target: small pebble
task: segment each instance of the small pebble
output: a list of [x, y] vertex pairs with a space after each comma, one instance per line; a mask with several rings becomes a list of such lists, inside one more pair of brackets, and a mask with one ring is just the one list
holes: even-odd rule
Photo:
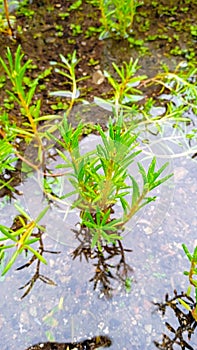
[[97, 70], [97, 71], [93, 73], [92, 79], [94, 84], [99, 85], [100, 85], [104, 82], [105, 78], [101, 70]]

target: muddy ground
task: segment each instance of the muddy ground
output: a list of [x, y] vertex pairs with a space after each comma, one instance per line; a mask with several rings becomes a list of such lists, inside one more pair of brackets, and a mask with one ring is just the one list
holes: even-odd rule
[[[190, 55], [196, 56], [196, 37], [191, 34], [191, 26], [196, 24], [196, 1], [182, 1], [180, 6], [166, 4], [162, 2], [152, 5], [148, 0], [144, 5], [137, 8], [136, 20], [134, 21], [133, 34], [134, 43], [130, 43], [126, 40], [116, 38], [116, 41], [111, 38], [104, 40], [98, 40], [101, 29], [100, 19], [100, 11], [89, 2], [84, 1], [77, 9], [70, 10], [75, 2], [66, 1], [46, 1], [41, 2], [35, 1], [16, 14], [14, 38], [10, 38], [6, 33], [2, 33], [0, 39], [0, 48], [1, 56], [5, 58], [6, 47], [10, 47], [13, 54], [20, 43], [25, 56], [23, 60], [32, 59], [33, 68], [28, 74], [34, 79], [38, 74], [51, 67], [50, 61], [60, 61], [60, 54], [66, 57], [75, 50], [80, 61], [76, 69], [77, 78], [89, 77], [79, 83], [81, 97], [93, 102], [94, 96], [106, 96], [111, 91], [106, 79], [99, 86], [96, 72], [106, 69], [112, 72], [112, 62], [121, 65], [124, 60], [128, 62], [131, 57], [139, 58], [139, 63], [142, 67], [141, 71], [148, 76], [155, 75], [161, 68], [161, 62], [166, 62], [172, 69], [179, 61], [187, 59]], [[54, 112], [53, 106], [59, 99], [49, 98], [48, 92], [56, 90], [68, 90], [70, 87], [63, 76], [59, 75], [52, 69], [50, 74], [44, 81], [40, 81], [40, 87], [37, 91], [36, 98], [42, 98], [42, 114], [50, 114]], [[3, 106], [3, 100], [6, 96], [2, 88], [0, 98], [0, 105]], [[12, 116], [18, 119], [20, 114], [12, 108]], [[170, 51], [178, 47], [176, 54], [171, 56]], [[143, 40], [145, 44], [139, 44], [136, 40]], [[60, 17], [67, 12], [69, 17]], [[76, 25], [80, 25], [80, 30], [76, 30]], [[61, 113], [61, 107], [57, 110]]]

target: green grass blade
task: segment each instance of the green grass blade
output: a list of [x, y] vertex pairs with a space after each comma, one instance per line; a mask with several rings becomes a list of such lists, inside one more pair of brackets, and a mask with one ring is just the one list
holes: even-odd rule
[[16, 260], [18, 256], [20, 253], [19, 249], [18, 251], [17, 249], [12, 256], [8, 263], [4, 269], [2, 273], [2, 276], [4, 276], [12, 266]]
[[145, 186], [148, 182], [148, 181], [145, 169], [144, 168], [141, 163], [138, 162], [137, 165], [138, 163], [138, 167], [143, 179], [144, 185]]
[[182, 247], [186, 255], [190, 262], [191, 262], [193, 257], [192, 256], [189, 251], [186, 245], [184, 244], [182, 244]]
[[132, 206], [134, 206], [140, 196], [140, 190], [138, 185], [136, 181], [133, 176], [130, 176], [130, 178], [132, 181], [133, 190], [132, 197]]
[[42, 263], [47, 264], [47, 262], [45, 258], [41, 255], [34, 249], [30, 246], [28, 245], [24, 245], [23, 248], [26, 249], [30, 250]]
[[42, 211], [35, 220], [36, 225], [44, 216], [50, 207], [49, 204], [47, 207], [42, 210]]
[[31, 221], [31, 217], [25, 212], [19, 204], [15, 203], [14, 205], [15, 207], [21, 215], [22, 215], [27, 219], [30, 221]]

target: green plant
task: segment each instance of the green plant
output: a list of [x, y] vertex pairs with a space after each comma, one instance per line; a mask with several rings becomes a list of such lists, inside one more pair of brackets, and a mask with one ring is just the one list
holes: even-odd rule
[[[77, 0], [68, 7], [66, 12], [62, 12], [58, 14], [60, 15], [57, 15], [63, 20], [68, 17], [70, 16], [70, 12], [73, 11], [80, 9], [80, 7], [82, 4], [82, 0]], [[54, 11], [54, 8], [53, 9]]]
[[[35, 236], [33, 232], [36, 228], [44, 232], [44, 227], [38, 226], [38, 222], [42, 219], [49, 207], [46, 207], [38, 216], [35, 220], [32, 220], [30, 216], [17, 204], [14, 204], [20, 215], [16, 216], [20, 223], [18, 228], [15, 230], [5, 226], [0, 225], [0, 230], [3, 235], [3, 237], [0, 236], [0, 240], [1, 244], [0, 245], [1, 259], [3, 259], [5, 251], [9, 249], [15, 248], [15, 250], [2, 272], [2, 275], [5, 275], [12, 266], [16, 260], [19, 255], [24, 251], [28, 251], [28, 250], [42, 262], [46, 264], [46, 261], [41, 254], [31, 246], [40, 239]], [[8, 243], [7, 246], [4, 242]], [[10, 243], [10, 241], [15, 243]]]
[[76, 10], [79, 9], [82, 4], [82, 0], [77, 0], [69, 6], [68, 11]]
[[[118, 77], [117, 79], [108, 72], [104, 70], [104, 75], [108, 80], [109, 84], [113, 87], [113, 97], [107, 101], [114, 107], [117, 114], [119, 111], [123, 106], [130, 105], [134, 103], [143, 99], [142, 93], [137, 87], [141, 81], [146, 79], [147, 77], [144, 75], [139, 76], [135, 76], [135, 74], [139, 68], [138, 60], [133, 61], [132, 57], [128, 63], [123, 61], [123, 65], [119, 68], [115, 63], [112, 63], [115, 73]], [[104, 104], [106, 104], [106, 100], [102, 100]], [[99, 100], [101, 103], [102, 101], [100, 98]]]
[[[21, 115], [25, 117], [25, 121], [22, 126], [18, 126], [10, 123], [8, 118], [6, 124], [5, 122], [6, 133], [12, 134], [12, 138], [19, 136], [24, 138], [27, 143], [35, 139], [37, 144], [38, 150], [38, 156], [40, 165], [42, 164], [43, 158], [42, 160], [44, 150], [42, 143], [42, 137], [46, 134], [39, 129], [39, 123], [47, 120], [48, 121], [55, 119], [58, 116], [41, 116], [40, 107], [41, 109], [41, 99], [34, 99], [35, 92], [40, 80], [50, 74], [50, 70], [47, 70], [42, 73], [35, 79], [31, 82], [25, 75], [26, 73], [32, 66], [31, 60], [27, 60], [23, 65], [22, 60], [24, 55], [21, 51], [20, 44], [16, 51], [14, 58], [9, 48], [7, 48], [7, 59], [8, 63], [5, 62], [1, 56], [0, 59], [0, 63], [4, 69], [12, 85], [12, 89], [6, 90], [10, 101], [16, 103], [20, 109]], [[15, 147], [15, 154], [20, 158], [21, 156]], [[39, 165], [36, 166], [32, 164], [32, 167], [38, 169]], [[24, 158], [21, 159], [24, 161]]]
[[12, 182], [12, 178], [8, 179], [4, 179], [3, 174], [7, 173], [5, 172], [7, 171], [11, 171], [15, 169], [14, 163], [19, 159], [14, 154], [14, 149], [10, 142], [7, 140], [6, 142], [4, 139], [0, 139], [0, 174], [2, 174], [1, 178], [0, 179], [0, 190], [5, 187], [10, 190], [12, 191], [13, 189], [10, 183]]
[[191, 25], [190, 29], [191, 33], [191, 35], [197, 37], [197, 25]]
[[[100, 244], [103, 239], [109, 243], [113, 243], [117, 240], [121, 239], [120, 233], [127, 222], [135, 215], [137, 211], [150, 202], [155, 200], [156, 196], [148, 197], [149, 192], [172, 176], [172, 174], [158, 179], [167, 166], [167, 163], [156, 171], [156, 159], [153, 158], [147, 172], [140, 162], [138, 168], [143, 180], [143, 187], [141, 190], [134, 177], [130, 173], [130, 166], [135, 158], [140, 152], [140, 150], [135, 150], [137, 146], [137, 134], [133, 133], [133, 127], [127, 128], [123, 121], [122, 115], [118, 115], [115, 122], [109, 120], [109, 132], [106, 134], [99, 125], [95, 127], [100, 135], [102, 143], [97, 145], [96, 149], [84, 155], [80, 154], [79, 140], [82, 133], [83, 126], [81, 122], [75, 130], [68, 122], [65, 117], [61, 130], [63, 142], [55, 139], [71, 156], [67, 157], [62, 151], [56, 150], [66, 163], [58, 166], [71, 170], [66, 173], [73, 187], [73, 191], [60, 198], [63, 200], [74, 194], [78, 197], [71, 206], [80, 208], [81, 225], [89, 229], [92, 236], [92, 247], [96, 245], [100, 248]], [[120, 214], [116, 217], [115, 206], [122, 207], [122, 212], [121, 217], [117, 218]]]
[[14, 166], [12, 166], [12, 162], [13, 163], [18, 159], [17, 157], [13, 157], [14, 151], [13, 147], [12, 146], [8, 141], [7, 143], [4, 139], [0, 139], [0, 173], [2, 173], [6, 170], [14, 170]]
[[130, 42], [130, 47], [138, 47], [142, 49], [143, 49], [144, 52], [148, 50], [149, 49], [144, 46], [144, 41], [141, 39], [137, 39], [133, 37], [129, 37], [128, 40], [129, 44]]
[[137, 0], [126, 0], [122, 2], [117, 0], [99, 0], [99, 6], [101, 13], [101, 17], [100, 21], [101, 21], [103, 27], [103, 31], [100, 35], [100, 38], [103, 39], [110, 36], [116, 36], [124, 38], [128, 37], [132, 31], [134, 18], [136, 11], [137, 7], [142, 3]]
[[[68, 56], [68, 58], [66, 58], [62, 55], [60, 53], [60, 56], [62, 63], [51, 61], [51, 65], [55, 66], [55, 72], [56, 72], [62, 75], [67, 79], [65, 83], [66, 84], [71, 85], [71, 91], [63, 90], [55, 91], [50, 93], [49, 95], [52, 96], [65, 97], [70, 99], [70, 103], [68, 109], [67, 108], [67, 113], [68, 115], [73, 106], [76, 99], [80, 96], [80, 92], [77, 85], [81, 80], [87, 79], [87, 77], [84, 77], [76, 78], [76, 74], [75, 69], [78, 64], [80, 60], [78, 58], [77, 60], [76, 51], [73, 52], [73, 53]], [[56, 68], [59, 67], [61, 68]]]
[[125, 281], [125, 289], [127, 293], [130, 293], [132, 288], [133, 280], [132, 278], [128, 277], [127, 277]]
[[28, 132], [29, 126], [24, 132], [26, 136], [30, 136], [32, 139], [32, 134], [36, 136], [40, 144], [40, 139], [39, 139], [37, 127], [40, 110], [40, 100], [32, 104], [32, 99], [34, 95], [36, 88], [38, 84], [38, 79], [35, 79], [29, 91], [26, 91], [23, 83], [25, 74], [27, 69], [31, 62], [29, 59], [23, 66], [21, 62], [24, 55], [21, 53], [21, 49], [18, 45], [14, 61], [11, 52], [8, 47], [7, 52], [8, 66], [0, 56], [0, 62], [8, 76], [12, 84], [12, 90], [7, 90], [8, 95], [12, 97], [14, 101], [17, 102], [21, 109], [21, 113], [27, 117], [30, 128]]
[[190, 296], [191, 292], [191, 288], [194, 287], [195, 293], [195, 304], [192, 310], [189, 305], [184, 301], [181, 299], [179, 299], [179, 301], [186, 309], [190, 311], [194, 319], [197, 321], [197, 245], [194, 249], [194, 250], [193, 254], [190, 253], [186, 245], [184, 243], [182, 246], [185, 253], [187, 257], [190, 262], [190, 267], [189, 271], [185, 271], [184, 273], [187, 277], [188, 275], [190, 285], [187, 292], [187, 295]]
[[80, 24], [71, 23], [70, 28], [72, 30], [72, 34], [73, 36], [77, 36], [82, 33], [83, 33], [83, 31]]
[[56, 33], [57, 31], [57, 36], [62, 37], [63, 35], [63, 31], [64, 29], [62, 25], [55, 25]]
[[32, 17], [34, 14], [34, 10], [31, 9], [29, 5], [29, 0], [22, 0], [19, 4], [17, 11], [18, 16], [19, 15], [23, 15], [27, 17], [32, 18]]
[[85, 37], [87, 38], [91, 38], [89, 37], [95, 36], [102, 31], [102, 28], [99, 27], [99, 28], [93, 26], [89, 26], [87, 30], [85, 32]]
[[197, 109], [196, 108], [197, 90], [196, 73], [197, 71], [196, 64], [191, 62], [187, 64], [185, 63], [180, 63], [176, 68], [174, 72], [170, 72], [167, 67], [164, 67], [165, 71], [164, 73], [159, 73], [156, 78], [164, 88], [167, 88], [171, 94], [179, 99], [179, 107], [181, 106], [183, 111], [185, 106], [187, 110], [192, 109], [195, 114]]

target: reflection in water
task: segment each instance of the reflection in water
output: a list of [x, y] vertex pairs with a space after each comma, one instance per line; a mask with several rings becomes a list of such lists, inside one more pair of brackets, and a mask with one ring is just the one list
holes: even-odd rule
[[[105, 242], [101, 242], [101, 252], [97, 246], [91, 249], [92, 237], [88, 229], [86, 228], [80, 228], [79, 231], [74, 230], [76, 237], [80, 243], [78, 247], [74, 250], [73, 255], [73, 259], [79, 256], [81, 261], [82, 259], [83, 255], [87, 262], [90, 260], [94, 260], [95, 272], [94, 276], [90, 280], [90, 282], [94, 282], [94, 291], [99, 283], [101, 292], [107, 297], [111, 297], [114, 289], [112, 285], [112, 281], [121, 281], [125, 286], [129, 278], [129, 273], [133, 269], [126, 263], [125, 256], [125, 252], [131, 252], [131, 249], [124, 249], [120, 240], [119, 240], [114, 244], [108, 244]], [[114, 260], [117, 258], [117, 261]]]
[[[187, 350], [185, 349], [193, 350], [197, 350], [190, 346], [188, 342], [191, 338], [194, 333], [197, 323], [194, 319], [190, 311], [188, 312], [184, 308], [184, 312], [179, 308], [181, 305], [179, 301], [180, 299], [187, 303], [192, 310], [196, 305], [193, 299], [189, 296], [184, 293], [178, 295], [175, 289], [174, 294], [176, 295], [171, 299], [169, 299], [168, 294], [166, 294], [165, 303], [153, 303], [158, 306], [158, 310], [162, 311], [162, 315], [164, 316], [166, 312], [167, 307], [170, 307], [173, 311], [178, 321], [178, 325], [177, 330], [173, 327], [167, 322], [165, 322], [166, 327], [171, 332], [170, 336], [163, 334], [163, 338], [161, 343], [155, 341], [154, 343], [158, 349], [163, 350], [171, 350], [175, 349], [174, 346], [179, 345], [180, 349]], [[187, 342], [184, 338], [185, 334], [188, 339]]]
[[[56, 285], [51, 279], [41, 274], [40, 273], [40, 269], [41, 261], [35, 256], [37, 255], [33, 255], [29, 261], [25, 264], [17, 268], [16, 270], [21, 270], [26, 267], [29, 267], [35, 260], [36, 262], [36, 267], [34, 275], [31, 278], [25, 285], [18, 289], [22, 289], [27, 288], [25, 292], [22, 296], [21, 299], [25, 297], [31, 290], [37, 280], [41, 280], [43, 282], [47, 284], [54, 285]], [[39, 241], [39, 245], [37, 251], [41, 256], [45, 253], [57, 254], [61, 252], [56, 252], [44, 249], [43, 239], [42, 236], [43, 232], [39, 229], [37, 233], [32, 233], [31, 237], [39, 238], [38, 243]], [[16, 216], [13, 222], [13, 224], [11, 228], [14, 232], [15, 231], [19, 230], [22, 226], [22, 221], [20, 220], [20, 216]], [[22, 219], [26, 221], [26, 217], [22, 217], [24, 218]]]
[[96, 349], [100, 347], [110, 347], [112, 343], [109, 337], [103, 336], [97, 336], [93, 338], [85, 340], [81, 342], [69, 343], [61, 343], [51, 342], [41, 343], [31, 346], [27, 349], [26, 350], [75, 350], [92, 350]]

